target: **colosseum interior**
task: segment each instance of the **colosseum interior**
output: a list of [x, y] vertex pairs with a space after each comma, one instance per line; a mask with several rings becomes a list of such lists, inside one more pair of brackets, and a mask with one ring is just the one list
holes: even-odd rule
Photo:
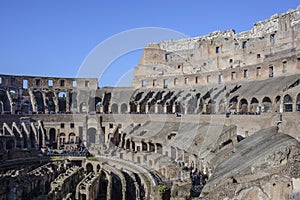
[[134, 78], [131, 87], [98, 87], [98, 78], [71, 78], [0, 75], [0, 150], [1, 180], [0, 199], [75, 199], [79, 200], [96, 199], [126, 200], [143, 199], [279, 199], [300, 199], [300, 150], [299, 146], [300, 134], [300, 7], [285, 13], [273, 15], [268, 19], [255, 23], [251, 30], [239, 33], [233, 30], [216, 31], [204, 36], [178, 40], [171, 40], [148, 44], [144, 49], [140, 62], [134, 69]]

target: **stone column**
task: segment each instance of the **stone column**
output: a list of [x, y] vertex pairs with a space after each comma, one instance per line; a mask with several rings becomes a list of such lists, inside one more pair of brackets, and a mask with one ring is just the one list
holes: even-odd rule
[[66, 112], [70, 112], [70, 106], [72, 106], [68, 104], [70, 103], [69, 100], [70, 93], [68, 92], [66, 92]]
[[50, 112], [49, 111], [48, 106], [46, 102], [47, 99], [46, 96], [45, 92], [41, 92], [42, 94], [43, 101], [44, 107], [45, 108], [44, 111], [46, 113]]
[[145, 113], [148, 113], [149, 107], [149, 106], [146, 102], [145, 109]]
[[154, 113], [158, 113], [158, 104], [156, 102], [154, 106], [155, 106], [154, 109], [155, 107]]
[[140, 104], [138, 104], [137, 107], [137, 113], [140, 113]]
[[167, 113], [167, 105], [165, 103], [163, 106], [163, 112], [166, 113]]
[[177, 104], [173, 103], [172, 108], [172, 112], [175, 113], [176, 111], [176, 105]]
[[57, 93], [54, 93], [54, 98], [53, 99], [55, 106], [55, 111], [56, 113], [59, 112], [58, 98], [58, 97]]

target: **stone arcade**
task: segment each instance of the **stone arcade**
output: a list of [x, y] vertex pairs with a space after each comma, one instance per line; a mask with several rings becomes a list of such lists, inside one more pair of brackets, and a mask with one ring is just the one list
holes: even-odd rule
[[[218, 31], [200, 37], [151, 43], [146, 46], [139, 64], [135, 67], [132, 87], [123, 88], [109, 87], [99, 88], [97, 79], [85, 78], [71, 78], [0, 75], [0, 148], [1, 182], [0, 199], [128, 199], [184, 199], [191, 196], [206, 199], [258, 199], [300, 199], [300, 151], [299, 144], [300, 134], [300, 8], [281, 14], [277, 14], [266, 20], [255, 23], [253, 29], [237, 34], [234, 30]], [[194, 180], [199, 176], [201, 184]], [[208, 180], [200, 179], [207, 176]]]

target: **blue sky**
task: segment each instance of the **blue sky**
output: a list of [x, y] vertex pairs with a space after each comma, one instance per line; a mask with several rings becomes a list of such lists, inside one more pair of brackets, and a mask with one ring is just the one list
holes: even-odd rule
[[[223, 30], [234, 29], [239, 32], [251, 29], [255, 22], [269, 18], [273, 14], [286, 12], [289, 8], [296, 9], [300, 1], [290, 0], [238, 0], [219, 0], [211, 1], [201, 0], [171, 1], [167, 0], [163, 1], [155, 0], [149, 1], [133, 0], [129, 1], [63, 0], [0, 0], [0, 73], [7, 74], [43, 76], [76, 77], [80, 66], [95, 48], [104, 41], [121, 32], [137, 28], [150, 27], [157, 27], [171, 29], [192, 37], [204, 35], [216, 30]], [[133, 50], [125, 55], [121, 55], [116, 59], [112, 60], [104, 74], [100, 78], [100, 86], [115, 86], [120, 80], [123, 75], [130, 74], [139, 61], [142, 50]], [[123, 85], [130, 84], [131, 75], [121, 81]], [[103, 59], [100, 54], [98, 59]], [[119, 45], [126, 45], [125, 43]]]

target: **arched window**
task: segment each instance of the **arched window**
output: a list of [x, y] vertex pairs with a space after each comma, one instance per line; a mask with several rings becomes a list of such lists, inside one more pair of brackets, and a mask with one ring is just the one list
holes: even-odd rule
[[290, 95], [288, 95], [288, 94], [284, 96], [284, 112], [293, 112], [293, 101]]

